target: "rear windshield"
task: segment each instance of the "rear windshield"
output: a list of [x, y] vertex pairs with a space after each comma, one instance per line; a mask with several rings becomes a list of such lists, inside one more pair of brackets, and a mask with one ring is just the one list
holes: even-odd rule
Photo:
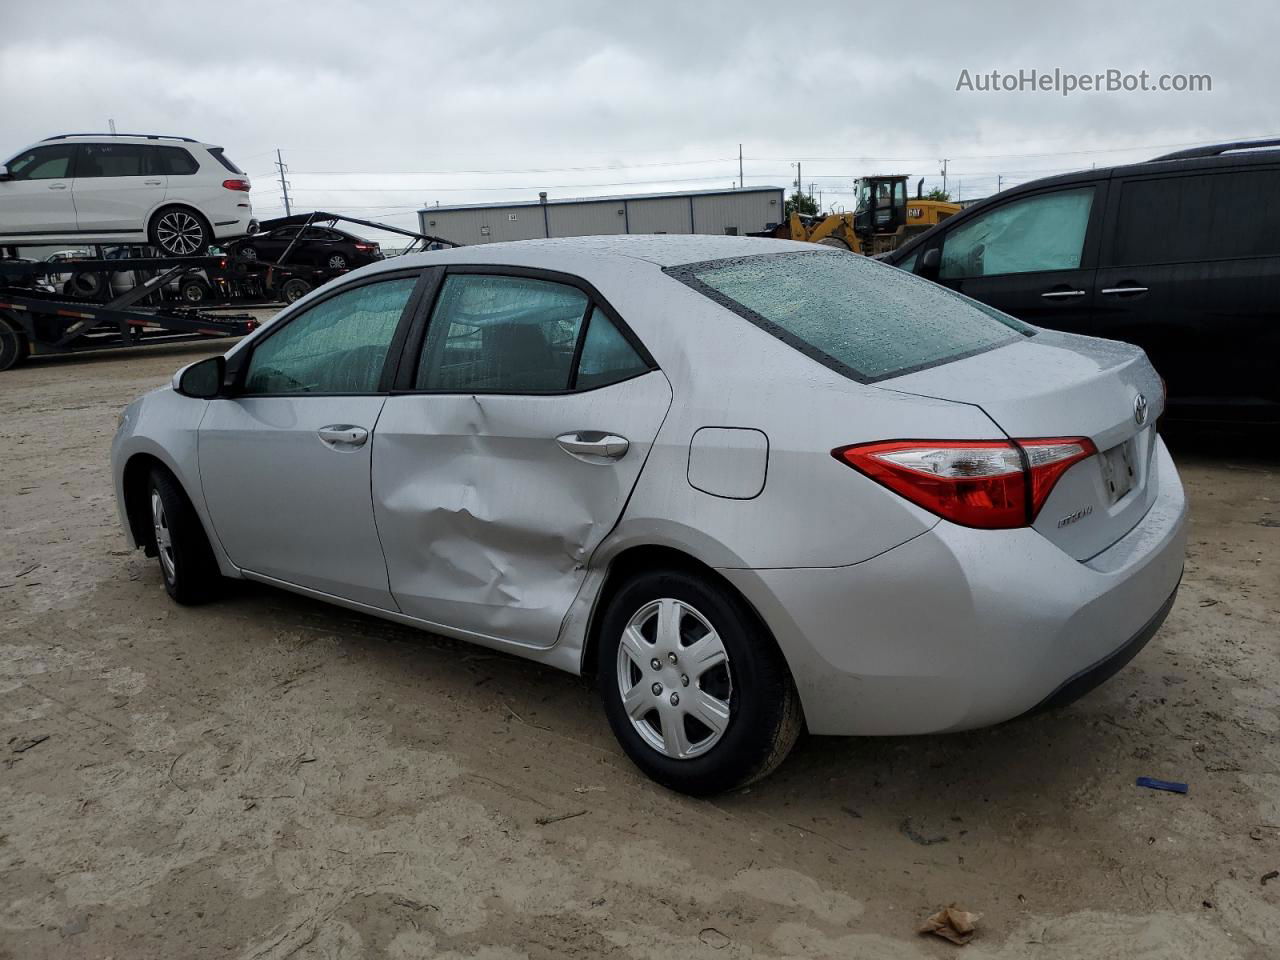
[[244, 176], [244, 172], [240, 169], [226, 156], [222, 147], [211, 147], [208, 152], [224, 167], [229, 171], [238, 175]]
[[841, 373], [863, 382], [877, 381], [976, 354], [1033, 333], [1034, 329], [1000, 312], [960, 296], [940, 286], [852, 253], [833, 250], [766, 255], [669, 267], [666, 272], [797, 349]]

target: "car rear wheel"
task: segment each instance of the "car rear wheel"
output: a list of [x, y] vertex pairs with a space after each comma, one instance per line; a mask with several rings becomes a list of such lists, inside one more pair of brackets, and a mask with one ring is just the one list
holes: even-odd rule
[[30, 345], [26, 333], [16, 321], [0, 313], [0, 371], [7, 370], [21, 363], [30, 355]]
[[328, 269], [336, 271], [345, 271], [348, 267], [348, 261], [344, 254], [336, 253], [328, 256], [326, 260], [326, 265]]
[[152, 222], [150, 233], [151, 243], [169, 256], [195, 256], [204, 254], [212, 240], [212, 231], [207, 221], [197, 212], [185, 207], [169, 207], [161, 209]]
[[739, 597], [720, 584], [681, 570], [650, 571], [629, 579], [611, 598], [600, 624], [597, 685], [613, 732], [632, 761], [651, 778], [676, 791], [705, 796], [740, 787], [767, 775], [784, 760], [801, 732], [803, 721], [798, 696], [788, 668], [772, 637]]
[[242, 259], [250, 261], [255, 261], [259, 259], [259, 254], [255, 247], [249, 246], [245, 246], [238, 249], [237, 252]]
[[221, 579], [216, 560], [199, 518], [179, 484], [167, 470], [158, 468], [152, 471], [149, 482], [147, 503], [151, 531], [166, 590], [171, 597], [180, 604], [193, 605], [207, 602], [216, 596]]

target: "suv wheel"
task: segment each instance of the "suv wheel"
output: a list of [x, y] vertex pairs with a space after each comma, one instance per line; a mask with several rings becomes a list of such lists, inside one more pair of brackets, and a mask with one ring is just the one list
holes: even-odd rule
[[185, 207], [167, 207], [159, 211], [152, 223], [150, 234], [152, 244], [169, 256], [189, 256], [204, 255], [212, 239], [212, 231], [207, 221], [199, 214]]
[[179, 604], [192, 605], [206, 602], [214, 597], [220, 584], [220, 572], [199, 518], [177, 481], [167, 470], [157, 468], [151, 472], [147, 502], [150, 525], [166, 591]]
[[647, 572], [632, 578], [611, 598], [600, 625], [597, 685], [613, 732], [632, 761], [651, 778], [672, 789], [698, 796], [741, 787], [770, 773], [788, 755], [804, 724], [792, 677], [773, 639], [737, 595], [710, 580], [677, 570]]

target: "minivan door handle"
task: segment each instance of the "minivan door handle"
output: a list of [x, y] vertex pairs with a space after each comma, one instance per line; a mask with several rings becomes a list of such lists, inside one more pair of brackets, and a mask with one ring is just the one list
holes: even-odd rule
[[629, 441], [622, 437], [597, 431], [575, 431], [558, 436], [556, 440], [560, 447], [571, 455], [589, 462], [614, 461], [622, 458], [629, 449]]
[[1144, 286], [1132, 286], [1102, 288], [1099, 292], [1106, 295], [1114, 295], [1119, 296], [1130, 295], [1134, 295], [1148, 292], [1149, 288]]
[[355, 449], [363, 446], [367, 441], [369, 434], [368, 430], [359, 426], [347, 424], [336, 424], [320, 428], [317, 433], [322, 442], [333, 449], [344, 450]]

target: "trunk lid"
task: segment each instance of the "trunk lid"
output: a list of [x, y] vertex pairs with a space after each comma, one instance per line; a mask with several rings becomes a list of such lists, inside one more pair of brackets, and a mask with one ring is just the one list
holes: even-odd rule
[[1089, 437], [1099, 452], [1073, 466], [1060, 478], [1032, 526], [1078, 561], [1093, 557], [1129, 532], [1144, 516], [1156, 496], [1151, 467], [1155, 444], [1155, 421], [1162, 412], [1162, 385], [1142, 350], [1124, 343], [1040, 330], [1033, 336], [1009, 345], [879, 383], [884, 389], [976, 405], [1011, 438]]

